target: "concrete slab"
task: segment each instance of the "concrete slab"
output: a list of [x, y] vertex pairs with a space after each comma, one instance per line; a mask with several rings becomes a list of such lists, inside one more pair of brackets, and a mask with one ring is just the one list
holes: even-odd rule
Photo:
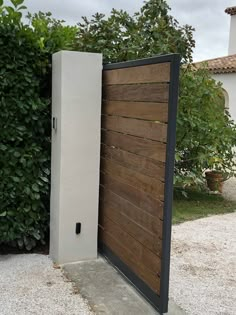
[[[158, 313], [133, 287], [125, 278], [120, 275], [117, 270], [104, 259], [100, 257], [96, 260], [88, 261], [64, 265], [63, 268], [66, 276], [75, 283], [75, 285], [81, 295], [88, 300], [90, 305], [96, 314], [113, 315], [153, 315]], [[181, 315], [186, 314], [171, 300], [168, 315]]]

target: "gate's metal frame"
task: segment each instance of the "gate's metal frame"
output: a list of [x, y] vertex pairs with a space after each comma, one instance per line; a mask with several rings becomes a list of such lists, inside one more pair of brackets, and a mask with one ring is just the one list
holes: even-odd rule
[[173, 182], [176, 136], [176, 120], [177, 110], [179, 77], [180, 59], [179, 54], [161, 55], [161, 56], [138, 60], [104, 65], [103, 69], [106, 70], [118, 69], [159, 63], [170, 62], [170, 84], [169, 89], [168, 112], [167, 146], [166, 151], [165, 178], [164, 207], [163, 227], [162, 244], [162, 260], [160, 280], [161, 281], [160, 296], [159, 296], [142, 280], [118, 257], [103, 243], [99, 242], [99, 252], [103, 255], [119, 270], [152, 305], [161, 314], [168, 311], [169, 276], [170, 262], [171, 233], [172, 217]]

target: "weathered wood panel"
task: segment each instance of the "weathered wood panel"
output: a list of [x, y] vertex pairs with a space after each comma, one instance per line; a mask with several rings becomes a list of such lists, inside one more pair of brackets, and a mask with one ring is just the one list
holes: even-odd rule
[[156, 160], [145, 157], [122, 150], [118, 148], [112, 147], [102, 144], [101, 145], [101, 156], [115, 161], [120, 164], [126, 167], [134, 170], [148, 176], [153, 177], [162, 181], [164, 181], [165, 173], [165, 164], [162, 162], [156, 161]]
[[[160, 260], [158, 256], [153, 258], [152, 253], [145, 248], [138, 242], [127, 233], [122, 230], [119, 226], [112, 221], [105, 217], [104, 218], [103, 227], [99, 227], [100, 238], [108, 247], [112, 248], [113, 252], [119, 257], [135, 272], [139, 275], [141, 279], [150, 285], [153, 290], [158, 294], [160, 293], [160, 280], [159, 276], [160, 272]], [[152, 271], [153, 267], [155, 267], [156, 272]], [[127, 248], [127, 243], [129, 245]]]
[[[100, 186], [100, 200], [106, 203], [110, 204], [114, 204], [113, 208], [127, 217], [136, 224], [149, 232], [153, 234], [156, 234], [161, 240], [162, 236], [162, 228], [163, 222], [156, 216], [151, 215], [151, 214], [144, 210], [136, 206], [127, 200], [119, 196], [108, 189], [106, 189], [102, 186]], [[106, 216], [109, 217], [109, 215]]]
[[131, 102], [119, 101], [109, 101], [103, 100], [102, 112], [103, 114], [135, 118], [154, 121], [167, 122], [168, 118], [168, 104], [166, 103], [142, 102], [135, 102], [129, 101]]
[[114, 116], [102, 116], [102, 128], [105, 129], [119, 132], [127, 134], [145, 138], [162, 142], [166, 142], [167, 138], [167, 125], [162, 123], [141, 120]]
[[103, 85], [126, 84], [151, 83], [154, 82], [170, 82], [170, 63], [162, 63], [160, 64], [153, 64], [142, 66], [133, 67], [120, 69], [111, 70], [107, 70], [103, 71]]
[[113, 178], [123, 183], [125, 183], [139, 190], [149, 194], [153, 196], [155, 198], [159, 200], [163, 200], [164, 198], [164, 183], [152, 177], [147, 176], [135, 171], [122, 166], [116, 163], [111, 160], [107, 160], [103, 158], [101, 160], [101, 171], [105, 173], [109, 173]]
[[142, 209], [147, 212], [154, 216], [159, 217], [157, 218], [163, 219], [163, 202], [157, 199], [153, 198], [153, 196], [137, 189], [123, 182], [121, 182], [115, 179], [109, 174], [105, 174], [101, 171], [100, 180], [101, 185], [105, 186], [105, 189], [108, 189], [118, 195], [127, 200], [131, 203]]
[[129, 101], [152, 102], [161, 102], [165, 103], [168, 102], [169, 94], [169, 85], [161, 83], [154, 83], [150, 84], [146, 84], [128, 85], [110, 85], [103, 87], [103, 100], [124, 101]]
[[123, 243], [124, 247], [133, 252], [136, 259], [140, 260], [141, 264], [146, 261], [146, 269], [153, 271], [159, 274], [161, 270], [161, 257], [160, 257], [156, 255], [145, 247], [141, 245], [139, 241], [138, 241], [128, 233], [122, 229], [118, 223], [117, 223], [105, 216], [102, 216], [101, 222], [100, 226], [109, 233], [115, 232], [113, 237]]
[[126, 151], [158, 161], [165, 162], [166, 158], [166, 144], [159, 142], [146, 139], [139, 138], [134, 136], [127, 135], [116, 132], [110, 131], [105, 131], [103, 130], [101, 134], [101, 139], [102, 143], [112, 147], [119, 148]]
[[[170, 227], [171, 222], [166, 212], [169, 207], [170, 199], [165, 195], [171, 196], [170, 177], [169, 173], [173, 165], [169, 162], [174, 156], [173, 145], [169, 146], [170, 123], [174, 125], [176, 117], [175, 107], [169, 112], [170, 103], [173, 102], [172, 93], [178, 94], [174, 91], [171, 79], [175, 73], [172, 67], [172, 58], [152, 58], [145, 62], [113, 64], [104, 68], [103, 75], [103, 96], [101, 124], [101, 147], [99, 213], [99, 239], [105, 255], [113, 261], [139, 288], [156, 306], [160, 305], [157, 295], [167, 295], [164, 287], [160, 291], [162, 271], [169, 269], [169, 261], [163, 264], [163, 258], [168, 256], [168, 236], [165, 229], [166, 224]], [[168, 274], [163, 277], [168, 280]], [[162, 245], [167, 243], [167, 247]]]
[[[150, 250], [155, 254], [159, 256], [161, 256], [161, 248], [162, 240], [158, 239], [156, 235], [149, 232], [142, 227], [138, 225], [120, 212], [116, 210], [115, 206], [113, 204], [105, 203], [101, 202], [101, 208], [100, 206], [101, 215], [104, 219], [104, 216], [108, 218], [117, 224], [118, 224], [121, 229], [126, 232], [130, 235], [142, 245], [146, 248]], [[102, 226], [102, 223], [99, 219], [99, 222]]]

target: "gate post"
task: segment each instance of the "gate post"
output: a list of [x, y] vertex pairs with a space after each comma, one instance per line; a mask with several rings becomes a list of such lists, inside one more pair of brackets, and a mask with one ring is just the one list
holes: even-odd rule
[[101, 100], [102, 55], [95, 53], [86, 53], [66, 51], [62, 51], [53, 55], [52, 96], [52, 149], [51, 172], [50, 239], [50, 256], [58, 264], [96, 258], [97, 254], [98, 199], [99, 195], [100, 132]]

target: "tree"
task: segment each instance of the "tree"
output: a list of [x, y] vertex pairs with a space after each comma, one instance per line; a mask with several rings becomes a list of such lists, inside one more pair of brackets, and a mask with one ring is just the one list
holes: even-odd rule
[[95, 13], [90, 21], [87, 17], [82, 17], [82, 21], [79, 25], [79, 31], [77, 35], [77, 41], [76, 50], [94, 52], [103, 52], [104, 62], [113, 62], [130, 60], [140, 58], [148, 57], [159, 54], [178, 53], [182, 56], [182, 62], [188, 63], [192, 61], [192, 51], [195, 45], [192, 33], [193, 29], [190, 25], [180, 26], [177, 20], [167, 13], [170, 9], [165, 0], [150, 0], [145, 2], [142, 8], [132, 16], [122, 10], [112, 10], [110, 15], [106, 18], [104, 14]]
[[76, 49], [81, 51], [102, 52], [105, 62], [116, 62], [148, 57], [161, 54], [172, 53], [179, 53], [184, 67], [181, 72], [180, 81], [179, 107], [177, 121], [177, 137], [175, 179], [176, 185], [182, 187], [193, 185], [201, 186], [204, 181], [204, 169], [216, 167], [227, 175], [233, 175], [235, 166], [232, 147], [235, 143], [236, 135], [235, 125], [231, 119], [229, 113], [224, 111], [221, 85], [212, 79], [206, 68], [197, 70], [185, 66], [192, 63], [192, 53], [195, 43], [193, 36], [194, 29], [188, 25], [180, 26], [177, 20], [168, 13], [170, 9], [165, 0], [150, 0], [145, 2], [140, 11], [131, 16], [123, 10], [118, 11], [113, 9], [110, 15], [106, 18], [104, 14], [96, 13], [90, 20], [84, 16], [82, 21], [79, 25], [79, 31], [77, 37]]
[[194, 70], [190, 66], [182, 69], [180, 77], [180, 92], [178, 113], [177, 126], [176, 160], [175, 169], [175, 184], [180, 187], [193, 185], [201, 187], [205, 183], [204, 178], [204, 171], [207, 169], [223, 171], [225, 177], [233, 176], [235, 172], [235, 163], [233, 147], [236, 145], [236, 126], [229, 114], [224, 107], [224, 96], [222, 90], [221, 84], [213, 79], [205, 66], [204, 67]]

